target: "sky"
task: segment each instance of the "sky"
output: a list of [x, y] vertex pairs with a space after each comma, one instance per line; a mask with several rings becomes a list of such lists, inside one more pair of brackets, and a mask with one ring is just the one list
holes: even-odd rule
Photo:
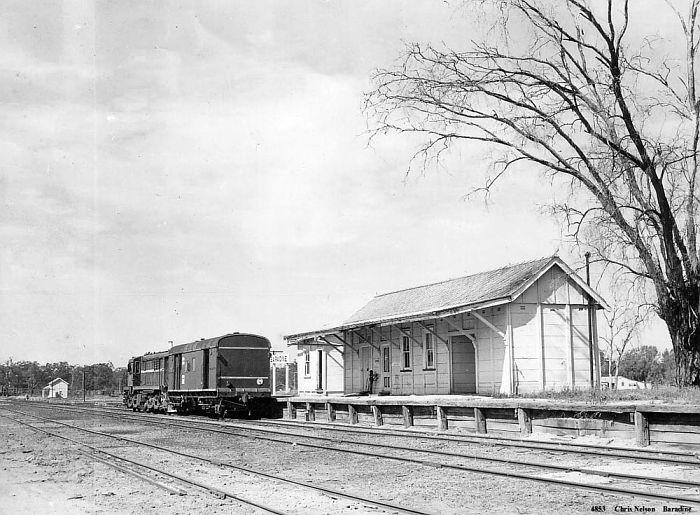
[[[130, 356], [235, 331], [265, 334], [277, 349], [284, 349], [283, 335], [341, 322], [377, 294], [465, 275], [557, 253], [576, 268], [581, 266], [579, 252], [562, 241], [562, 228], [540, 210], [552, 195], [535, 172], [505, 179], [487, 203], [463, 197], [481, 178], [488, 162], [472, 149], [456, 149], [442, 167], [406, 174], [417, 141], [393, 135], [369, 141], [362, 103], [374, 69], [393, 65], [406, 41], [466, 44], [474, 28], [467, 12], [443, 1], [371, 1], [229, 2], [164, 1], [28, 2], [21, 0], [0, 2], [0, 156], [0, 359], [124, 364]], [[647, 342], [667, 346], [664, 330], [654, 323]]]

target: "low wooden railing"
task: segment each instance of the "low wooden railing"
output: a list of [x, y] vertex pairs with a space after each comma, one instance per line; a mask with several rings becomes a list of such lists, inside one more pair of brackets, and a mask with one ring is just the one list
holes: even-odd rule
[[277, 400], [282, 404], [284, 418], [311, 421], [343, 422], [350, 424], [366, 423], [376, 426], [392, 425], [407, 427], [420, 426], [439, 430], [460, 429], [482, 434], [505, 434], [525, 436], [535, 433], [549, 433], [572, 436], [592, 435], [624, 439], [634, 439], [638, 445], [663, 444], [687, 446], [700, 451], [700, 406], [687, 405], [649, 404], [651, 403], [602, 405], [554, 402], [523, 399], [480, 399], [446, 398], [436, 399], [376, 397], [295, 397]]

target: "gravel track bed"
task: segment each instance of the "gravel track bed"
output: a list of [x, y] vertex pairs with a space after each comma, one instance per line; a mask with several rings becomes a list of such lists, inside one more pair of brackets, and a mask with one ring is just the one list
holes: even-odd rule
[[[122, 421], [94, 412], [70, 412], [58, 409], [49, 411], [26, 403], [21, 410], [109, 433], [180, 449], [190, 453], [356, 494], [436, 513], [589, 513], [594, 506], [606, 506], [609, 512], [617, 507], [642, 506], [662, 511], [664, 503], [596, 493], [525, 481], [409, 464], [294, 445], [294, 436], [288, 437], [291, 443], [273, 443], [235, 436], [166, 427], [138, 421]], [[250, 509], [239, 506], [229, 499], [219, 500], [207, 494], [191, 491], [187, 497], [177, 497], [82, 457], [57, 439], [40, 435], [0, 418], [5, 452], [0, 454], [1, 474], [13, 471], [13, 481], [5, 482], [0, 501], [16, 499], [25, 488], [36, 486], [35, 477], [42, 478], [43, 501], [53, 496], [55, 504], [66, 507], [64, 513], [162, 513], [163, 507], [174, 514], [205, 510], [210, 513], [248, 513]], [[115, 441], [110, 446], [138, 460], [178, 467], [177, 472], [217, 484], [221, 489], [229, 489], [270, 500], [282, 498], [284, 510], [294, 513], [375, 513], [379, 510], [341, 499], [336, 501], [297, 489], [298, 496], [268, 481], [264, 485], [248, 475], [132, 445], [123, 447]], [[557, 452], [529, 451], [497, 445], [421, 441], [387, 436], [343, 434], [343, 440], [384, 442], [395, 445], [473, 453], [539, 461], [566, 461], [567, 465], [595, 468], [624, 467], [624, 471], [694, 479], [698, 469], [662, 464], [652, 465], [630, 461], [603, 464], [595, 458], [563, 456]], [[318, 428], [294, 428], [293, 432], [327, 435], [329, 431]], [[569, 473], [557, 473], [554, 477], [579, 478]], [[60, 489], [44, 488], [48, 484]], [[427, 461], [435, 458], [424, 455]]]

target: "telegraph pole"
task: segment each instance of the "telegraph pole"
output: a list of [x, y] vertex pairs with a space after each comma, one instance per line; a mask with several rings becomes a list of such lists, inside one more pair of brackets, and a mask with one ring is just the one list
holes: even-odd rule
[[[600, 362], [600, 358], [597, 345], [595, 344], [593, 336], [593, 310], [592, 298], [588, 295], [588, 334], [589, 354], [590, 376], [590, 388], [598, 390], [600, 386], [598, 379], [599, 375], [595, 372], [597, 367], [599, 370]], [[589, 287], [590, 285], [590, 252], [585, 252], [586, 268], [586, 282]], [[594, 359], [594, 353], [595, 355], [595, 362]]]
[[85, 402], [86, 398], [86, 392], [85, 385], [86, 387], [85, 375], [85, 371], [83, 368], [82, 374], [83, 398], [83, 402]]

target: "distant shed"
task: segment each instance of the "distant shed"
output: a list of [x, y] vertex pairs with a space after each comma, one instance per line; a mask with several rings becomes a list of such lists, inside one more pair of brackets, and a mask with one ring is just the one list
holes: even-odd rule
[[55, 378], [46, 386], [42, 390], [42, 397], [49, 398], [68, 398], [68, 382], [61, 378]]
[[606, 307], [605, 301], [560, 258], [553, 256], [463, 277], [377, 296], [339, 326], [285, 336], [288, 343], [297, 346], [309, 385], [304, 388], [300, 369], [299, 392], [335, 393], [341, 384], [344, 393], [372, 392], [398, 395], [415, 394], [493, 394], [498, 393], [511, 394], [554, 389], [591, 387], [591, 377], [599, 381], [598, 360], [592, 359], [597, 349], [596, 310]]

